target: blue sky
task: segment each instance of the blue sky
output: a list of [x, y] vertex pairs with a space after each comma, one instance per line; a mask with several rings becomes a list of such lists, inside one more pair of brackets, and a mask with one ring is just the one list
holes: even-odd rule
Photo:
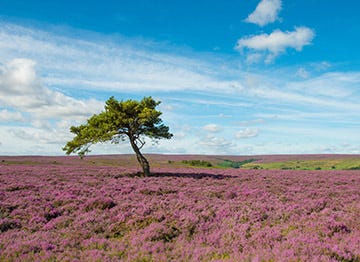
[[[101, 111], [105, 100], [112, 95], [119, 99], [138, 99], [150, 95], [162, 102], [159, 109], [163, 112], [162, 118], [174, 134], [174, 139], [153, 144], [149, 140], [143, 151], [149, 153], [234, 154], [238, 155], [304, 153], [360, 153], [359, 119], [360, 113], [360, 53], [358, 49], [360, 41], [360, 19], [357, 14], [360, 4], [356, 1], [249, 0], [225, 1], [157, 1], [32, 1], [0, 0], [0, 155], [47, 154], [56, 155], [63, 154], [61, 147], [72, 138], [68, 127], [82, 123], [90, 116]], [[92, 153], [130, 153], [127, 143], [119, 145], [95, 145]]]

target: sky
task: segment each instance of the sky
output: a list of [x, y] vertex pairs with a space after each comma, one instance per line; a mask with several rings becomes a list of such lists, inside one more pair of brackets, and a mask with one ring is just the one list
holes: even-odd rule
[[[156, 0], [86, 1], [0, 0], [0, 155], [63, 155], [62, 147], [73, 137], [69, 130], [70, 126], [85, 123], [86, 119], [103, 110], [105, 101], [112, 95], [119, 100], [138, 99], [148, 95], [161, 102], [158, 108], [163, 113], [161, 118], [175, 136], [170, 140], [161, 140], [157, 143], [148, 140], [143, 149], [143, 153], [242, 155], [281, 154], [360, 154], [360, 54], [359, 50], [360, 38], [360, 2], [354, 0], [340, 1], [310, 0], [242, 0], [172, 1]], [[118, 145], [106, 144], [93, 145], [91, 154], [107, 154], [132, 153], [127, 142]]]

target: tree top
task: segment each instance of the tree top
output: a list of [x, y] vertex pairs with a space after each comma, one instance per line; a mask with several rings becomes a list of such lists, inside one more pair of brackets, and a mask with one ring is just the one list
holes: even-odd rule
[[169, 139], [173, 136], [169, 131], [169, 127], [165, 126], [160, 117], [162, 113], [155, 108], [162, 102], [154, 100], [152, 97], [145, 97], [140, 101], [130, 99], [118, 101], [112, 95], [105, 103], [104, 111], [89, 118], [86, 123], [79, 126], [73, 126], [69, 129], [75, 136], [73, 140], [69, 141], [63, 149], [68, 154], [77, 153], [81, 156], [89, 152], [89, 148], [92, 144], [110, 141], [116, 143], [127, 138], [132, 142], [141, 144], [140, 149], [144, 144], [142, 137], [146, 136], [155, 140], [164, 138]]

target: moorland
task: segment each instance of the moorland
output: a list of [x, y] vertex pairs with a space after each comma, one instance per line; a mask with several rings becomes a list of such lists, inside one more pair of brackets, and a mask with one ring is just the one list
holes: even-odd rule
[[246, 156], [155, 155], [147, 155], [152, 167], [153, 176], [147, 177], [142, 176], [135, 157], [131, 155], [109, 155], [105, 156], [88, 156], [83, 159], [71, 156], [46, 157], [42, 156], [0, 156], [0, 261], [360, 261], [360, 155], [294, 155]]

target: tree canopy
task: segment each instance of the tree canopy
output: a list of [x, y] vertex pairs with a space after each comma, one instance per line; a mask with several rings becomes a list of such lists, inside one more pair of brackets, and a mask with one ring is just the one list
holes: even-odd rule
[[117, 101], [114, 97], [110, 97], [105, 103], [105, 109], [104, 111], [89, 118], [86, 123], [79, 126], [73, 126], [69, 129], [75, 136], [72, 140], [67, 143], [63, 149], [67, 154], [78, 153], [81, 157], [88, 153], [91, 145], [109, 141], [116, 143], [129, 139], [131, 145], [143, 170], [145, 175], [150, 175], [150, 167], [148, 162], [144, 156], [139, 152], [145, 143], [144, 138], [145, 136], [155, 140], [162, 139], [169, 139], [173, 136], [169, 131], [169, 127], [164, 125], [160, 117], [162, 113], [155, 108], [161, 103], [155, 100], [151, 97], [145, 97], [140, 101], [135, 100]]

